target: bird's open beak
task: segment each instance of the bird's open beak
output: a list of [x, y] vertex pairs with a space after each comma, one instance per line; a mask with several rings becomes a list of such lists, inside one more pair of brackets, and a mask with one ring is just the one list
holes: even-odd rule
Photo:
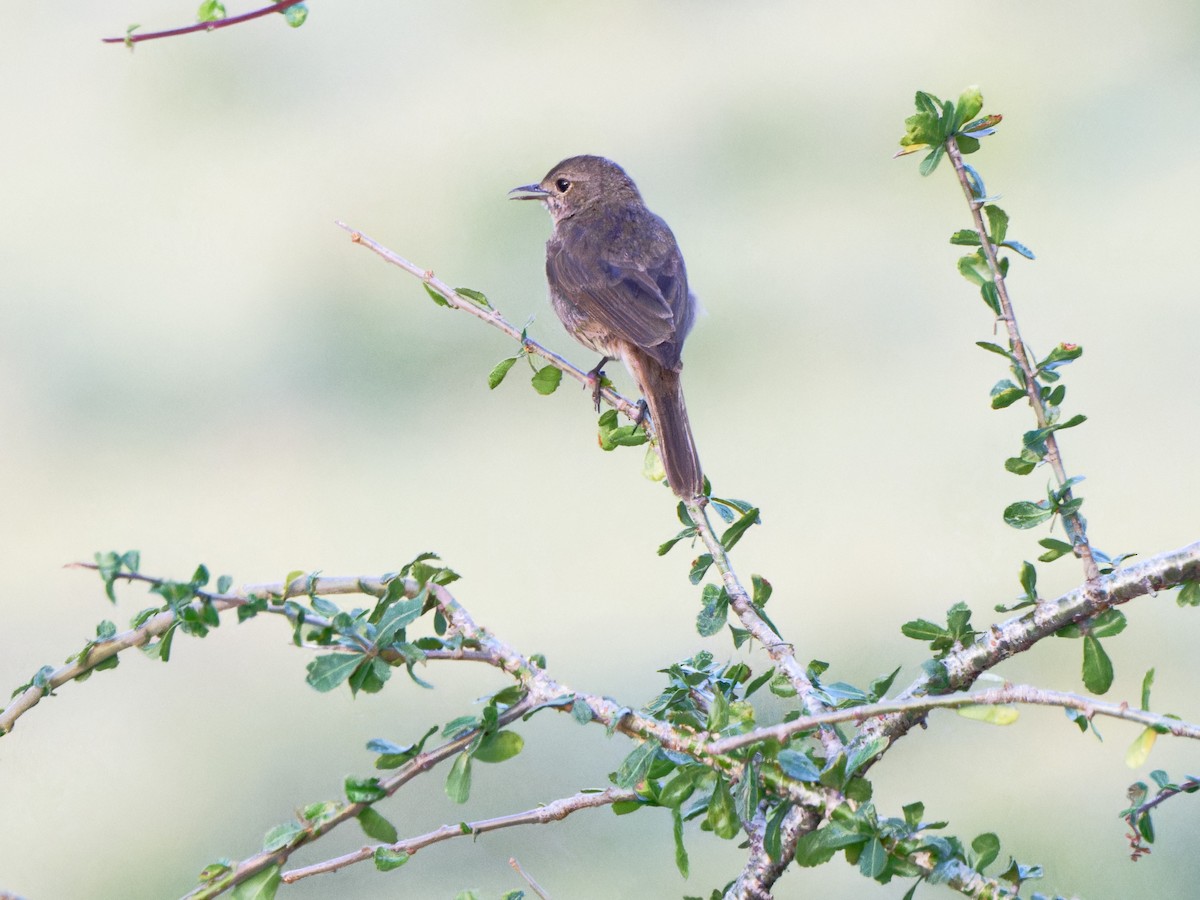
[[536, 183], [514, 188], [509, 193], [509, 199], [526, 200], [540, 200], [548, 196], [549, 192]]

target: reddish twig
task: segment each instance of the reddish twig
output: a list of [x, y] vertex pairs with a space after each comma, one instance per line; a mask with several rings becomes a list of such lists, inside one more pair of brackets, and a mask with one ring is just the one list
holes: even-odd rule
[[236, 16], [211, 21], [201, 22], [189, 26], [137, 35], [129, 34], [123, 37], [103, 38], [102, 43], [120, 43], [128, 45], [145, 41], [202, 31], [210, 31], [230, 26], [274, 13], [281, 12], [290, 7], [298, 5], [303, 0], [284, 0], [264, 8]]

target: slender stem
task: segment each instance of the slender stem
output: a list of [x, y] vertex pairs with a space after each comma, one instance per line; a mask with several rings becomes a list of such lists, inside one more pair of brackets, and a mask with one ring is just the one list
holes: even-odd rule
[[[795, 657], [794, 647], [782, 639], [762, 617], [734, 571], [725, 549], [713, 528], [707, 512], [707, 504], [693, 500], [684, 504], [722, 579], [731, 607], [751, 636], [761, 644], [777, 667], [785, 676], [798, 693], [806, 711], [813, 715], [829, 708]], [[841, 750], [841, 742], [833, 728], [821, 728], [820, 737], [827, 754], [831, 758]]]
[[372, 858], [377, 850], [384, 849], [410, 856], [428, 846], [448, 840], [470, 836], [474, 838], [491, 831], [518, 826], [545, 824], [561, 820], [578, 811], [636, 799], [636, 792], [628, 789], [609, 788], [602, 792], [582, 792], [518, 813], [469, 822], [446, 825], [422, 835], [387, 844], [366, 846], [335, 858], [285, 872], [281, 876], [282, 881], [289, 884], [314, 875], [330, 873]]
[[201, 22], [188, 26], [156, 32], [139, 34], [131, 33], [122, 37], [102, 38], [103, 43], [119, 43], [129, 45], [141, 42], [203, 31], [210, 31], [227, 27], [284, 10], [303, 2], [303, 0], [284, 0], [264, 8], [236, 16], [211, 21]]
[[[1025, 343], [1021, 337], [997, 253], [997, 248], [991, 241], [983, 216], [985, 201], [976, 197], [959, 146], [952, 135], [945, 143], [947, 155], [951, 161], [971, 211], [973, 221], [995, 285], [1001, 311], [1000, 316], [1008, 333], [1011, 350], [1021, 372], [1028, 401], [1034, 412], [1039, 430], [1047, 428], [1050, 424], [1040, 390], [1036, 369], [1029, 357]], [[1083, 562], [1086, 580], [1093, 583], [1099, 575], [1099, 570], [1089, 543], [1083, 518], [1077, 511], [1063, 514], [1064, 524], [1076, 552]], [[1046, 452], [1045, 456], [1061, 489], [1061, 498], [1064, 503], [1072, 499], [1072, 492], [1066, 486], [1068, 479], [1055, 432], [1050, 432], [1045, 437]]]
[[860, 722], [879, 715], [902, 713], [924, 713], [934, 709], [1018, 704], [1051, 706], [1079, 710], [1090, 719], [1097, 715], [1125, 720], [1148, 727], [1161, 728], [1176, 736], [1200, 740], [1200, 724], [1192, 724], [1179, 719], [1129, 707], [1127, 703], [1112, 703], [1070, 693], [1040, 689], [1029, 685], [1009, 685], [998, 689], [892, 700], [822, 714], [802, 717], [792, 721], [711, 742], [705, 748], [715, 757], [767, 740], [786, 742], [797, 734], [825, 724], [840, 722]]

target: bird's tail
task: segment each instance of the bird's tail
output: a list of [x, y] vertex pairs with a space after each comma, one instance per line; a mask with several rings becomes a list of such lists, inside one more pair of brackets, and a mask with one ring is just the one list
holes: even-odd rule
[[703, 476], [687, 413], [679, 372], [665, 367], [652, 357], [639, 353], [630, 353], [624, 358], [644, 395], [657, 438], [659, 454], [665, 470], [667, 481], [673, 492], [682, 499], [691, 500], [703, 494]]

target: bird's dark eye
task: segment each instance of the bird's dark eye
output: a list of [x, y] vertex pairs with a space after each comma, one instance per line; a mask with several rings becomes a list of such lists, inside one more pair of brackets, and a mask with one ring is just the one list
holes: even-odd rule
[[565, 193], [571, 185], [571, 182], [565, 178], [560, 178], [556, 180], [555, 185], [560, 192]]

